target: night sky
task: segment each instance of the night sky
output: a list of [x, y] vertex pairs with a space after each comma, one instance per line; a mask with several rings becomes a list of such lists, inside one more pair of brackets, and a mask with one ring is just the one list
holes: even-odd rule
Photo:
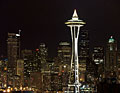
[[64, 24], [67, 20], [71, 19], [73, 12], [74, 9], [77, 9], [77, 12], [80, 19], [84, 20], [87, 24], [81, 29], [87, 30], [89, 31], [90, 37], [90, 46], [103, 45], [105, 45], [107, 41], [111, 34], [117, 40], [119, 45], [120, 45], [120, 7], [119, 0], [0, 0], [0, 54], [6, 54], [6, 48], [7, 32], [16, 32], [16, 34], [20, 28], [22, 30], [21, 37], [22, 48], [30, 49], [34, 49], [38, 47], [40, 43], [44, 42], [45, 43], [46, 43], [49, 49], [49, 55], [50, 55], [54, 56], [56, 53], [56, 49], [60, 41], [66, 41], [71, 42], [70, 31], [70, 29]]

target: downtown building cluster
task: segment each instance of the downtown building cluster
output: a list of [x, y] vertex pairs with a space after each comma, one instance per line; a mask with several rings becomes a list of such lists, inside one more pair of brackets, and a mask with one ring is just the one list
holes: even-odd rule
[[[120, 81], [120, 51], [117, 47], [117, 41], [111, 36], [107, 41], [105, 46], [95, 46], [91, 52], [90, 51], [90, 44], [89, 35], [88, 31], [85, 30], [79, 31], [81, 27], [86, 23], [81, 20], [79, 20], [76, 10], [75, 9], [73, 14], [72, 19], [65, 23], [71, 30], [71, 35], [72, 41], [71, 43], [67, 42], [62, 42], [62, 41], [58, 44], [56, 57], [50, 58], [49, 59], [48, 52], [48, 48], [45, 43], [40, 43], [40, 44], [37, 49], [31, 50], [26, 49], [22, 50], [21, 49], [21, 43], [20, 34], [21, 30], [19, 30], [19, 34], [13, 33], [8, 33], [7, 44], [7, 58], [5, 58], [1, 56], [0, 61], [0, 88], [3, 92], [20, 91], [33, 91], [39, 93], [93, 93], [103, 93], [105, 89], [110, 89], [109, 85], [110, 86], [114, 86], [119, 87]], [[117, 89], [113, 90], [111, 91], [113, 92], [118, 92]], [[78, 39], [79, 35], [80, 33], [80, 39], [79, 37]], [[107, 86], [109, 87], [104, 87]]]
[[[69, 82], [69, 79], [74, 80], [74, 76], [70, 77], [71, 53], [71, 44], [68, 42], [61, 42], [58, 44], [57, 51], [57, 56], [53, 58], [49, 58], [48, 55], [48, 50], [49, 48], [44, 44], [46, 43], [40, 43], [40, 44], [37, 49], [31, 50], [26, 49], [22, 50], [20, 48], [21, 45], [20, 40], [20, 34], [12, 33], [8, 33], [7, 44], [7, 50], [8, 56], [9, 57], [5, 58], [1, 56], [0, 61], [0, 88], [1, 90], [10, 88], [9, 89], [12, 91], [36, 91], [40, 93], [49, 92], [51, 93], [62, 92], [66, 90]], [[89, 86], [93, 89], [90, 91], [94, 92], [101, 89], [102, 85], [100, 84], [120, 84], [120, 51], [117, 46], [117, 41], [111, 36], [107, 41], [105, 46], [101, 45], [102, 46], [96, 46], [94, 47], [92, 52], [90, 52], [90, 44], [89, 35], [88, 31], [84, 30], [80, 32], [79, 45], [78, 49], [79, 61], [79, 79], [81, 84], [81, 90], [86, 90], [88, 85]]]

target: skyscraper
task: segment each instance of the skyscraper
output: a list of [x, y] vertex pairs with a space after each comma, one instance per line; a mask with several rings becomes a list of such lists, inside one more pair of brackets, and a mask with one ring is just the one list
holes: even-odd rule
[[30, 50], [24, 49], [26, 50], [22, 50], [21, 53], [21, 57], [24, 61], [24, 85], [25, 87], [29, 85], [30, 81], [29, 83], [30, 77], [30, 73], [33, 72], [33, 66], [34, 60], [33, 62], [34, 58], [32, 50]]
[[17, 60], [20, 56], [20, 32], [19, 34], [13, 33], [8, 33], [7, 46], [7, 48], [8, 52], [7, 50], [8, 56], [8, 85], [9, 85], [13, 86], [13, 82], [14, 76], [16, 73]]
[[88, 58], [89, 56], [89, 34], [87, 30], [83, 30], [80, 32], [80, 36], [79, 47], [79, 54], [80, 58]]
[[117, 60], [118, 58], [117, 62], [118, 60], [117, 71], [117, 83], [119, 83], [120, 85], [120, 50], [118, 50], [118, 56]]
[[115, 77], [115, 71], [117, 67], [117, 51], [118, 53], [117, 46], [117, 41], [111, 36], [109, 40], [108, 41], [106, 49], [106, 57], [105, 66], [106, 76], [107, 78], [114, 77]]
[[7, 62], [8, 62], [6, 58], [0, 58], [0, 88], [6, 88], [7, 86]]
[[80, 75], [81, 80], [80, 78], [80, 80], [84, 82], [85, 82], [86, 72], [86, 66], [88, 62], [89, 58], [89, 34], [87, 30], [83, 30], [80, 32], [80, 36], [79, 47], [79, 63], [80, 69], [79, 67], [80, 71], [81, 74]]
[[70, 69], [71, 59], [71, 50], [70, 43], [66, 42], [60, 42], [58, 48], [57, 55], [58, 53], [57, 57], [59, 61], [57, 62], [60, 62], [56, 64], [59, 66], [59, 75], [57, 75], [61, 77], [62, 84], [61, 84], [63, 89], [65, 89], [67, 87], [68, 83], [68, 77], [70, 73]]
[[62, 64], [66, 64], [70, 65], [71, 63], [70, 64], [71, 56], [71, 50], [70, 43], [66, 42], [60, 42], [58, 48], [57, 55], [58, 53], [58, 59], [60, 59], [61, 63]]
[[103, 78], [104, 72], [104, 61], [105, 63], [104, 54], [104, 48], [100, 46], [96, 46], [98, 47], [94, 47], [92, 57], [93, 62], [95, 63], [97, 67], [97, 71], [98, 77], [99, 79]]
[[46, 65], [45, 64], [47, 63], [48, 51], [47, 47], [46, 47], [45, 43], [41, 43], [39, 46], [39, 57], [41, 64], [41, 68], [43, 71], [46, 67], [45, 68]]

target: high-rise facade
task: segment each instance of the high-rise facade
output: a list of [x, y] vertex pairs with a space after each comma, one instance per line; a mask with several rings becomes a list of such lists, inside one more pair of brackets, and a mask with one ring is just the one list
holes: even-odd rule
[[[17, 62], [17, 73], [16, 74], [19, 78], [19, 88], [23, 86], [24, 84], [24, 60], [22, 59], [18, 59]], [[16, 83], [16, 85], [17, 85], [17, 84]]]
[[22, 50], [21, 53], [21, 57], [24, 61], [24, 72], [23, 70], [24, 76], [23, 74], [24, 78], [24, 84], [25, 88], [27, 86], [29, 86], [30, 82], [30, 74], [33, 70], [33, 66], [34, 60], [33, 62], [34, 58], [32, 50], [30, 50], [24, 49], [26, 50]]
[[89, 35], [88, 30], [83, 30], [80, 32], [80, 36], [79, 47], [79, 57], [82, 58], [88, 58], [89, 56]]
[[104, 60], [104, 48], [99, 46], [95, 47], [94, 47], [93, 51], [92, 60], [93, 60], [95, 64], [103, 64]]
[[60, 85], [58, 84], [60, 84], [59, 81], [59, 76], [58, 75], [59, 71], [59, 67], [55, 64], [54, 60], [48, 59], [47, 62], [46, 66], [45, 64], [46, 69], [42, 70], [42, 80], [43, 88], [42, 86], [43, 92], [46, 91], [57, 91], [61, 89]]
[[79, 66], [80, 72], [81, 73], [80, 76], [81, 79], [79, 79], [83, 82], [85, 82], [86, 77], [85, 79], [87, 73], [86, 70], [87, 66], [86, 66], [89, 60], [89, 34], [87, 30], [83, 30], [80, 32], [80, 36], [79, 47], [79, 64], [80, 68]]
[[61, 79], [61, 83], [62, 81], [61, 85], [64, 90], [67, 86], [68, 84], [68, 77], [70, 73], [70, 69], [71, 59], [71, 50], [70, 43], [66, 42], [60, 42], [58, 48], [57, 53], [57, 57], [59, 61], [57, 62], [60, 62], [56, 64], [59, 66], [59, 75], [58, 75]]
[[47, 61], [48, 54], [48, 50], [45, 43], [41, 43], [39, 46], [39, 57], [41, 65], [41, 69], [44, 70], [46, 68], [45, 65]]
[[0, 88], [2, 89], [3, 88], [7, 88], [7, 64], [8, 60], [3, 58], [1, 59], [0, 57]]
[[97, 77], [101, 80], [103, 78], [104, 74], [104, 64], [105, 60], [104, 55], [104, 48], [101, 46], [96, 46], [95, 48], [94, 46], [92, 57], [92, 61], [96, 64], [97, 68]]
[[20, 56], [20, 34], [12, 33], [8, 33], [7, 46], [7, 48], [8, 52], [7, 50], [8, 56], [8, 85], [13, 86], [14, 76], [16, 73], [17, 60]]
[[117, 74], [117, 83], [120, 84], [120, 50], [118, 50], [118, 55], [117, 62], [118, 60], [117, 68], [117, 72], [116, 70]]
[[117, 66], [117, 54], [118, 50], [117, 49], [117, 41], [111, 36], [107, 44], [106, 51], [106, 57], [105, 66], [106, 78], [116, 77], [115, 76], [115, 74]]
[[70, 65], [71, 55], [71, 50], [70, 43], [66, 42], [60, 42], [58, 47], [57, 54], [58, 54], [58, 58], [61, 62], [61, 64], [66, 64]]
[[36, 89], [38, 93], [42, 93], [42, 76], [40, 72], [33, 72], [35, 73], [31, 73], [30, 76], [30, 87]]
[[22, 50], [21, 53], [21, 58], [25, 60], [27, 59], [27, 57], [32, 55], [32, 53], [33, 55], [32, 50], [24, 49], [26, 50]]

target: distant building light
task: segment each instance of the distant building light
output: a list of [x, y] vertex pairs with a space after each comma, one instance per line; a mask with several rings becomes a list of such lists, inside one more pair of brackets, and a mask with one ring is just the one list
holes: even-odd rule
[[8, 88], [11, 88], [9, 85]]
[[83, 90], [85, 87], [85, 85], [83, 85]]
[[6, 93], [6, 90], [2, 91]]
[[98, 64], [100, 63], [95, 63]]
[[94, 50], [94, 52], [98, 52], [98, 50]]
[[7, 70], [7, 67], [5, 67], [4, 70]]
[[70, 43], [66, 42], [60, 42], [59, 45], [70, 45]]
[[100, 60], [96, 59], [93, 61], [97, 62]]
[[10, 92], [10, 89], [7, 89], [7, 92]]
[[4, 58], [4, 61], [8, 61], [7, 57], [5, 60]]
[[66, 65], [64, 65], [64, 68], [66, 68]]
[[100, 62], [103, 62], [103, 59], [101, 59]]
[[15, 35], [19, 37], [20, 35], [21, 34], [17, 34]]

